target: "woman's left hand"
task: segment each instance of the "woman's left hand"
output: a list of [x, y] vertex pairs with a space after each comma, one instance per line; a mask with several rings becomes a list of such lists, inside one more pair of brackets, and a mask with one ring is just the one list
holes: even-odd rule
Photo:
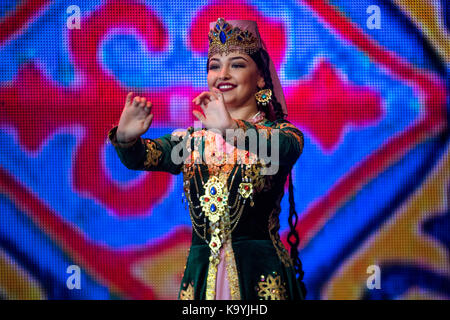
[[207, 91], [203, 92], [192, 100], [196, 105], [200, 105], [204, 113], [204, 116], [201, 112], [194, 110], [193, 112], [194, 116], [204, 124], [207, 129], [211, 129], [214, 128], [218, 130], [224, 135], [226, 129], [236, 128], [237, 126], [236, 122], [232, 118], [226, 107], [224, 102], [224, 98], [222, 92], [216, 88], [212, 88], [213, 92]]

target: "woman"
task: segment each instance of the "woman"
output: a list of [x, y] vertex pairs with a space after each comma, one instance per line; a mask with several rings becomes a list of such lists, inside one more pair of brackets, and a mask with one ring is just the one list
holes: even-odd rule
[[[147, 131], [152, 121], [151, 104], [146, 98], [134, 97], [129, 93], [118, 125], [111, 129], [108, 136], [123, 164], [129, 169], [138, 170], [166, 171], [176, 175], [183, 171], [185, 194], [193, 227], [192, 241], [179, 293], [179, 299], [273, 299], [304, 299], [306, 291], [301, 279], [303, 275], [297, 249], [299, 240], [295, 227], [297, 218], [293, 196], [291, 170], [303, 150], [303, 133], [286, 120], [286, 104], [277, 74], [254, 21], [239, 20], [229, 21], [220, 18], [210, 24], [208, 60], [207, 66], [209, 91], [203, 92], [193, 100], [204, 112], [193, 111], [194, 116], [202, 122], [205, 128], [197, 129], [190, 127], [183, 132], [172, 133], [155, 139], [144, 139], [139, 137]], [[280, 203], [284, 193], [284, 185], [289, 174], [290, 209], [289, 222], [291, 231], [288, 238], [292, 250], [289, 256], [278, 235]], [[271, 150], [270, 157], [261, 154], [264, 145]], [[278, 155], [278, 166], [270, 166], [276, 164]]]

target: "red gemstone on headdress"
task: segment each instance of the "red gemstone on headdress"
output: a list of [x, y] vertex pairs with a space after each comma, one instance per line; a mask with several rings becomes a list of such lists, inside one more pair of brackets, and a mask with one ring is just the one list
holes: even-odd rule
[[214, 241], [212, 244], [213, 247], [216, 247], [217, 245]]
[[205, 197], [204, 200], [206, 202], [210, 201], [209, 200], [209, 198]]
[[245, 185], [247, 186], [244, 186], [244, 189], [247, 190], [249, 189], [249, 186]]

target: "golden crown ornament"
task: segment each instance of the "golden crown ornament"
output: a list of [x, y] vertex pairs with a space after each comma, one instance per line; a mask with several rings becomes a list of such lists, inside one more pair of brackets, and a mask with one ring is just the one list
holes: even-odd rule
[[215, 54], [228, 54], [233, 51], [241, 51], [249, 55], [257, 51], [260, 47], [259, 40], [252, 33], [247, 30], [243, 31], [238, 27], [234, 27], [222, 18], [218, 18], [214, 29], [210, 30], [208, 37], [209, 37], [209, 43], [208, 58]]
[[258, 103], [264, 106], [266, 106], [270, 101], [272, 97], [272, 90], [270, 89], [262, 89], [256, 93], [255, 96], [256, 99]]

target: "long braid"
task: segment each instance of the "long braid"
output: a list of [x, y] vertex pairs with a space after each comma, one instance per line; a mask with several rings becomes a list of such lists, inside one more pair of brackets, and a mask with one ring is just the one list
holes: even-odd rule
[[[304, 276], [303, 268], [302, 267], [302, 263], [299, 257], [298, 247], [300, 242], [300, 238], [296, 228], [298, 220], [298, 215], [295, 209], [294, 192], [293, 187], [292, 173], [292, 169], [289, 175], [289, 206], [290, 204], [288, 221], [290, 228], [288, 235], [287, 240], [290, 246], [290, 256], [293, 262], [295, 271], [298, 276], [297, 276], [304, 298], [306, 295], [306, 287], [302, 281]], [[290, 240], [293, 236], [294, 241]]]

